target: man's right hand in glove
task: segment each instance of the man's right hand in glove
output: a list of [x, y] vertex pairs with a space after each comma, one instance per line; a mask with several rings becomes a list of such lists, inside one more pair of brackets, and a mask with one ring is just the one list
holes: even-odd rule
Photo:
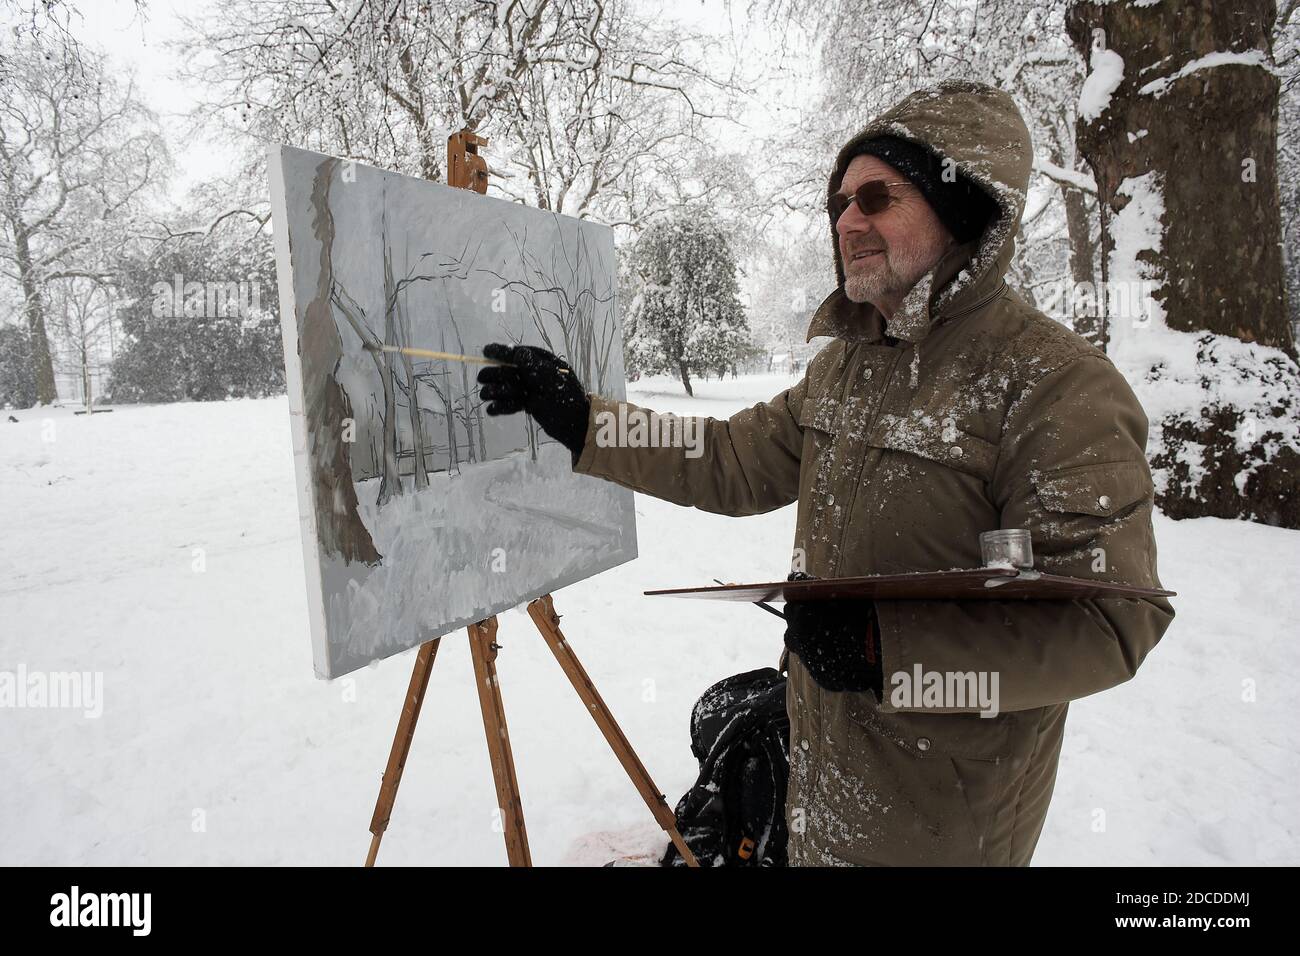
[[486, 410], [489, 416], [512, 414], [524, 411], [533, 417], [546, 433], [570, 449], [575, 466], [584, 446], [591, 405], [582, 384], [567, 363], [545, 349], [533, 346], [492, 343], [484, 347], [483, 356], [508, 364], [487, 367], [479, 371], [477, 378], [481, 398], [490, 402]]

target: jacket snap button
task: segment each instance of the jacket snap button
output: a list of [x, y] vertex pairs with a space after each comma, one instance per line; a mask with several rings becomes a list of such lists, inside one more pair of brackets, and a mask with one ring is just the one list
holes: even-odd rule
[[835, 501], [834, 494], [828, 494], [827, 499], [827, 504], [833, 506]]
[[800, 746], [802, 750], [807, 751], [811, 748], [810, 747], [809, 742], [805, 739], [800, 741]]
[[1108, 510], [1111, 506], [1111, 500], [1109, 496], [1103, 494], [1098, 499], [1098, 506], [1104, 510]]
[[873, 376], [873, 369], [869, 366], [864, 368], [863, 373], [863, 380], [870, 380]]
[[962, 448], [958, 445], [954, 445], [949, 448], [949, 453], [952, 458], [961, 458], [964, 453]]
[[926, 737], [920, 737], [916, 742], [917, 749], [924, 752], [929, 750], [931, 746], [931, 740]]

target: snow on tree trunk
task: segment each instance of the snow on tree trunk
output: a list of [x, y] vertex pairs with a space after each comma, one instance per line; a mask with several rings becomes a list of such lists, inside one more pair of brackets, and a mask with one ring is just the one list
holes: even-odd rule
[[1071, 6], [1066, 29], [1089, 65], [1078, 108], [1077, 140], [1097, 183], [1102, 227], [1103, 345], [1133, 385], [1152, 422], [1148, 446], [1159, 506], [1172, 517], [1218, 516], [1300, 527], [1300, 428], [1300, 370], [1286, 317], [1276, 160], [1278, 91], [1270, 40], [1276, 10], [1273, 2], [1087, 3]]

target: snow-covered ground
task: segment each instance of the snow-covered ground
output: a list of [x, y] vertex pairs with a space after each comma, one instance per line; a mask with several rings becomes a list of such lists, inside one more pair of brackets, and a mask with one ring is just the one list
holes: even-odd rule
[[[89, 419], [66, 410], [20, 412], [0, 430], [0, 672], [102, 674], [98, 718], [72, 708], [0, 708], [0, 864], [360, 864], [369, 842], [368, 823], [413, 659], [412, 651], [331, 683], [313, 678], [286, 401], [276, 400], [122, 408]], [[1179, 592], [1176, 621], [1133, 682], [1072, 706], [1055, 797], [1035, 861], [1039, 864], [1300, 864], [1300, 762], [1296, 568], [1300, 566], [1300, 533], [1214, 519], [1157, 520], [1163, 583]], [[785, 576], [793, 530], [793, 509], [741, 520], [709, 515], [637, 495], [639, 559], [555, 594], [566, 635], [663, 792], [674, 802], [696, 775], [688, 739], [689, 709], [702, 689], [723, 676], [778, 661], [781, 622], [748, 605], [643, 598], [645, 588]], [[659, 850], [659, 831], [522, 608], [501, 616], [499, 668], [535, 863], [590, 863]], [[462, 633], [443, 640], [380, 864], [499, 864], [505, 861], [467, 646]], [[720, 417], [778, 392], [791, 380], [768, 376], [699, 383], [694, 400], [667, 378], [632, 383], [628, 398], [658, 410]]]

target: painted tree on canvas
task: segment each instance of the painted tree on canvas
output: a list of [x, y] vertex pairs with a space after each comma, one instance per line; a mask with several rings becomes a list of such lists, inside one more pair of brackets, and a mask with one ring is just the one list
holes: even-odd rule
[[313, 296], [304, 310], [299, 336], [304, 394], [304, 415], [326, 426], [312, 430], [309, 437], [317, 532], [323, 550], [353, 563], [378, 564], [381, 558], [359, 514], [348, 443], [345, 439], [345, 423], [353, 419], [353, 410], [348, 396], [334, 376], [343, 355], [343, 344], [334, 317], [335, 285], [333, 264], [334, 222], [328, 198], [339, 161], [331, 158], [321, 163], [315, 174], [311, 196], [313, 234], [320, 244], [319, 270]]
[[[412, 287], [421, 283], [443, 284], [465, 280], [475, 258], [468, 241], [458, 257], [424, 252], [400, 279], [396, 278], [386, 219], [380, 230], [383, 247], [383, 300], [366, 307], [351, 294], [344, 283], [335, 281], [331, 299], [342, 321], [360, 340], [373, 363], [378, 388], [377, 427], [365, 429], [368, 436], [380, 435], [379, 445], [372, 452], [380, 480], [376, 502], [381, 505], [407, 490], [403, 476], [412, 475], [412, 490], [419, 491], [429, 487], [430, 459], [437, 452], [436, 469], [458, 474], [462, 462], [473, 463], [487, 458], [482, 409], [466, 364], [423, 358], [385, 348], [431, 348], [431, 343], [414, 341], [407, 298]], [[444, 288], [445, 314], [438, 323], [438, 342], [433, 350], [464, 354], [465, 344]], [[437, 419], [441, 419], [440, 431], [445, 431], [445, 449], [432, 439]], [[354, 477], [365, 478], [370, 470], [362, 466]], [[431, 406], [423, 405], [426, 393]]]
[[[508, 271], [482, 270], [500, 280], [499, 293], [508, 294], [526, 313], [528, 330], [546, 348], [567, 360], [586, 389], [602, 394], [608, 382], [617, 330], [613, 321], [615, 298], [613, 279], [603, 273], [582, 232], [574, 231], [568, 236], [558, 216], [554, 218], [558, 238], [545, 259], [528, 250], [528, 234], [507, 229], [517, 254]], [[530, 419], [528, 423], [529, 450], [535, 459], [540, 436], [538, 426]], [[505, 328], [505, 335], [518, 343], [523, 332]]]

